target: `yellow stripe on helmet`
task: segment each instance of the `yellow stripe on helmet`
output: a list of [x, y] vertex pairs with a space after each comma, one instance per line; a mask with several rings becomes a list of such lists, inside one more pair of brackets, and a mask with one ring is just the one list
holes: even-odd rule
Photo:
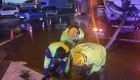
[[79, 35], [78, 32], [77, 28], [73, 27], [72, 29], [71, 27], [68, 33], [69, 38], [72, 40], [76, 39]]

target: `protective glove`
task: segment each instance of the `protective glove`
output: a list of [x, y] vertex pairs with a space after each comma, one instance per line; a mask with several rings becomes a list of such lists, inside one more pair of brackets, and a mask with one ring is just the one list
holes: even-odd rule
[[86, 73], [89, 77], [92, 73], [89, 71], [87, 71], [88, 72]]
[[49, 77], [45, 76], [44, 76], [42, 80], [50, 80]]
[[55, 72], [54, 68], [52, 67], [50, 67], [49, 71], [51, 72]]
[[60, 66], [56, 69], [55, 73], [59, 73], [59, 71], [61, 68], [61, 66]]
[[64, 70], [62, 66], [59, 66], [57, 70], [56, 71], [57, 74], [60, 75], [64, 74]]
[[60, 69], [58, 74], [61, 75], [65, 74], [64, 73], [64, 70], [62, 69]]
[[83, 67], [82, 69], [82, 67], [78, 67], [78, 71], [77, 69], [78, 74], [81, 74], [82, 72]]
[[60, 66], [53, 75], [54, 76], [57, 78], [59, 78], [64, 74], [64, 70], [60, 69], [62, 68]]

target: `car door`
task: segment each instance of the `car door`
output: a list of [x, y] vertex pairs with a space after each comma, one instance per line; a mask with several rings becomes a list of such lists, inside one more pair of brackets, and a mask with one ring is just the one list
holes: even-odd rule
[[14, 7], [10, 7], [7, 9], [10, 9], [6, 12], [8, 12], [7, 15], [14, 15], [15, 11], [16, 13], [16, 8]]

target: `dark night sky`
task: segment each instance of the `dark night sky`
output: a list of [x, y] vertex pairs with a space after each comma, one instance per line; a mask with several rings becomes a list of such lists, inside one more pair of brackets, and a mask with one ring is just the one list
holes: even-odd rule
[[2, 2], [2, 0], [0, 0], [0, 5]]

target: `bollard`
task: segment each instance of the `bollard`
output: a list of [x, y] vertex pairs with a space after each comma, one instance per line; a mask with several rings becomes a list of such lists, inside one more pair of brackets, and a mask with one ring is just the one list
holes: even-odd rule
[[42, 24], [43, 32], [45, 30], [44, 25], [44, 21]]
[[13, 40], [14, 38], [13, 30], [11, 28], [11, 35], [10, 39]]

